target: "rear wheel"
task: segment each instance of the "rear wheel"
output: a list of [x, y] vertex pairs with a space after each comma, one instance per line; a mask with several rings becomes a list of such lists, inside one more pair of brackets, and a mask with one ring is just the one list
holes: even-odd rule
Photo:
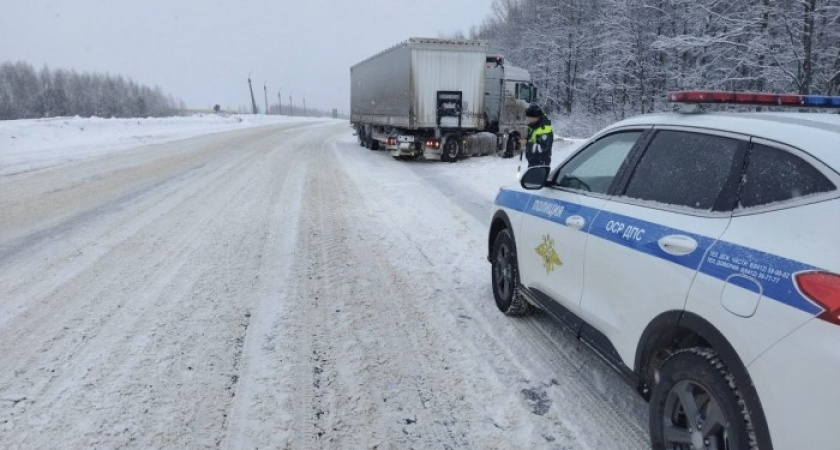
[[379, 141], [371, 137], [370, 140], [371, 140], [371, 144], [370, 149], [373, 150], [379, 150]]
[[524, 315], [531, 311], [531, 306], [523, 297], [518, 287], [519, 278], [517, 258], [512, 236], [508, 229], [503, 229], [496, 235], [491, 256], [493, 293], [498, 309], [506, 315], [515, 316]]
[[441, 161], [446, 162], [456, 162], [459, 155], [459, 151], [457, 139], [450, 138], [445, 141], [442, 151]]
[[742, 396], [735, 383], [732, 375], [715, 352], [710, 349], [695, 348], [677, 352], [666, 360], [657, 375], [650, 401], [650, 430], [652, 447], [658, 449], [747, 450], [757, 449], [753, 425]]

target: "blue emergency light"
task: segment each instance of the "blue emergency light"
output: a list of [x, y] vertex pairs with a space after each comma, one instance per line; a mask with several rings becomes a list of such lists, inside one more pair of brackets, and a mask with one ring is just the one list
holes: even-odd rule
[[667, 101], [673, 103], [702, 104], [725, 104], [765, 106], [799, 107], [814, 108], [833, 108], [840, 109], [840, 96], [823, 96], [809, 95], [805, 96], [784, 94], [737, 92], [715, 91], [677, 91], [667, 93]]
[[803, 96], [803, 105], [811, 107], [839, 108], [840, 108], [840, 97], [836, 96]]

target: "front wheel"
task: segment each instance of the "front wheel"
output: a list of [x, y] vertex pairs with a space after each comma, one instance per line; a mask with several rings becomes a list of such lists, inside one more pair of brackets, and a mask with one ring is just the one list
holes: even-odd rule
[[677, 352], [665, 361], [658, 373], [650, 401], [650, 429], [652, 448], [659, 449], [750, 450], [757, 448], [753, 424], [741, 394], [734, 382], [733, 377], [714, 350], [696, 348]]
[[526, 314], [531, 311], [531, 306], [523, 297], [518, 288], [519, 280], [517, 257], [512, 236], [509, 230], [504, 229], [496, 235], [491, 256], [493, 293], [498, 309], [506, 315], [517, 316]]
[[511, 133], [508, 137], [504, 148], [501, 156], [504, 158], [514, 158], [515, 154], [521, 151], [520, 146], [519, 137], [519, 133]]

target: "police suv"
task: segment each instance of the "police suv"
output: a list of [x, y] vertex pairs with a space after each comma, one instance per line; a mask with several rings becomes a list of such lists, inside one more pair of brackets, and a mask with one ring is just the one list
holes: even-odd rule
[[837, 233], [840, 226], [840, 115], [792, 112], [704, 113], [698, 104], [715, 103], [812, 108], [840, 108], [840, 97], [685, 91], [667, 94], [670, 101], [694, 106], [694, 113], [647, 115], [623, 121], [602, 130], [554, 170], [537, 166], [524, 173], [519, 186], [499, 190], [488, 243], [495, 303], [507, 315], [522, 315], [535, 307], [552, 314], [628, 379], [649, 402], [651, 443], [654, 449], [765, 449], [840, 450], [840, 437], [834, 429], [840, 416], [840, 240]]

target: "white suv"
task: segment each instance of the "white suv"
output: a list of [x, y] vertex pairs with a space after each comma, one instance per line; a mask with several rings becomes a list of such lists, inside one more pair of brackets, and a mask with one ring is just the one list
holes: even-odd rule
[[[553, 315], [627, 378], [649, 402], [651, 443], [654, 449], [764, 449], [821, 450], [840, 449], [840, 439], [834, 429], [840, 416], [840, 196], [840, 115], [792, 113], [678, 113], [640, 116], [603, 129], [553, 171], [538, 166], [523, 174], [521, 185], [500, 190], [488, 239], [495, 304], [507, 315], [521, 315], [536, 307]], [[754, 105], [840, 106], [840, 98], [785, 96], [692, 91], [669, 94], [671, 100], [686, 103], [746, 103]]]

